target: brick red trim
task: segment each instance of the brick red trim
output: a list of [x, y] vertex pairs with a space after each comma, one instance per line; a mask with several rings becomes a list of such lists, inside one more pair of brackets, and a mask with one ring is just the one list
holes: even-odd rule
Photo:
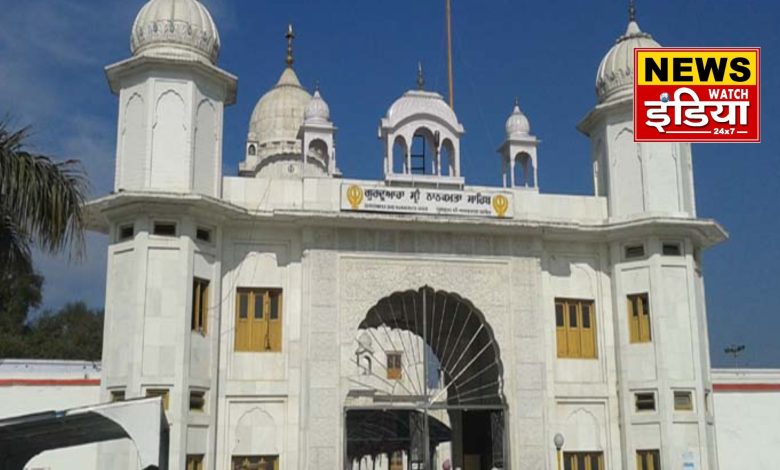
[[776, 392], [780, 392], [780, 383], [721, 383], [719, 384], [713, 384], [714, 391], [719, 392], [765, 392], [769, 391]]
[[87, 386], [100, 385], [100, 379], [0, 379], [0, 387], [17, 386]]

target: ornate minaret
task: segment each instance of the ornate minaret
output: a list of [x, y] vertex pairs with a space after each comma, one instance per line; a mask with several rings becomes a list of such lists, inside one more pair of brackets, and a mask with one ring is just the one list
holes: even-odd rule
[[158, 0], [147, 3], [138, 14], [131, 35], [132, 58], [107, 67], [106, 72], [112, 92], [119, 96], [119, 108], [115, 191], [143, 191], [147, 190], [198, 193], [216, 197], [221, 193], [223, 107], [235, 103], [237, 78], [215, 66], [220, 46], [217, 28], [204, 6], [196, 0]]
[[302, 145], [302, 155], [305, 162], [304, 169], [305, 176], [328, 176], [341, 175], [336, 166], [335, 135], [337, 130], [330, 118], [330, 109], [327, 103], [322, 97], [318, 86], [311, 100], [304, 110], [304, 121], [301, 127], [300, 134]]
[[635, 17], [635, 8], [631, 5], [629, 15], [629, 23], [625, 33], [603, 58], [597, 73], [596, 88], [599, 103], [594, 109], [579, 125], [579, 129], [591, 138], [592, 146], [594, 183], [597, 195], [607, 197], [610, 217], [615, 219], [650, 213], [684, 217], [696, 217], [694, 198], [690, 143], [635, 143], [633, 136], [633, 49], [639, 47], [646, 48], [661, 47], [651, 36], [640, 29]]
[[514, 108], [505, 125], [506, 137], [504, 142], [498, 151], [502, 158], [502, 170], [503, 186], [509, 188], [520, 187], [538, 189], [538, 166], [537, 153], [538, 139], [530, 133], [530, 122], [520, 109], [518, 100], [516, 100]]
[[[138, 13], [131, 34], [132, 57], [106, 68], [110, 88], [119, 98], [115, 193], [98, 209], [110, 228], [110, 244], [108, 258], [102, 389], [104, 401], [159, 395], [163, 396], [170, 427], [169, 469], [181, 469], [198, 460], [202, 463], [188, 468], [215, 468], [217, 362], [220, 274], [219, 245], [222, 239], [213, 208], [221, 194], [223, 107], [235, 102], [237, 78], [215, 66], [221, 44], [218, 31], [208, 11], [198, 0], [149, 0]], [[100, 445], [98, 468], [138, 469], [135, 449], [126, 441]], [[191, 202], [182, 206], [182, 194]]]
[[622, 458], [621, 468], [678, 468], [717, 469], [712, 411], [708, 338], [703, 286], [699, 257], [701, 250], [726, 236], [716, 224], [696, 219], [690, 145], [685, 143], [635, 143], [633, 136], [633, 52], [636, 47], [661, 47], [649, 34], [642, 32], [638, 25], [634, 5], [631, 1], [627, 30], [605, 56], [598, 69], [596, 84], [598, 103], [578, 127], [591, 139], [595, 194], [606, 198], [610, 221], [623, 226], [609, 242], [610, 269], [612, 281], [612, 312], [614, 320]]

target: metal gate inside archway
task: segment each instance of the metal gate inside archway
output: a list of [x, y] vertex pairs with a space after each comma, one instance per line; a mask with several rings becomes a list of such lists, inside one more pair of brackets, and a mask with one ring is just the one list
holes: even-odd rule
[[350, 388], [345, 407], [346, 430], [345, 467], [351, 470], [434, 470], [444, 469], [485, 470], [506, 468], [505, 405], [503, 394], [503, 372], [498, 344], [483, 314], [470, 302], [453, 293], [437, 291], [427, 286], [418, 290], [395, 293], [381, 300], [368, 311], [356, 334], [353, 371], [349, 376]]

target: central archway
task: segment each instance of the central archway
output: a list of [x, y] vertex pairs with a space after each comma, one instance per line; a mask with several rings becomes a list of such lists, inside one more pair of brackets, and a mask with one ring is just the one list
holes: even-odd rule
[[[356, 333], [354, 362], [355, 368], [349, 379], [351, 384], [346, 404], [347, 452], [349, 468], [361, 469], [367, 452], [371, 452], [370, 461], [384, 460], [383, 468], [432, 469], [441, 467], [449, 459], [451, 468], [476, 469], [504, 468], [504, 423], [506, 407], [503, 392], [503, 370], [498, 343], [482, 312], [469, 301], [458, 295], [424, 286], [420, 289], [394, 293], [382, 299], [368, 310]], [[398, 463], [399, 454], [407, 464]]]

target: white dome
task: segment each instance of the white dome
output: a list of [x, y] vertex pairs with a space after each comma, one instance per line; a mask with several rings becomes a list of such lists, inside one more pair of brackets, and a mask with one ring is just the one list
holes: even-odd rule
[[596, 90], [599, 102], [610, 101], [633, 95], [634, 53], [634, 48], [655, 48], [662, 47], [649, 34], [642, 32], [636, 21], [630, 21], [625, 34], [618, 39], [616, 43], [608, 52], [602, 60], [597, 73], [596, 82]]
[[413, 116], [426, 115], [438, 118], [448, 124], [454, 129], [460, 129], [461, 127], [455, 113], [445, 101], [443, 97], [438, 93], [419, 90], [409, 90], [402, 97], [395, 101], [389, 109], [386, 118], [390, 126], [394, 126]]
[[272, 155], [300, 152], [298, 134], [304, 120], [304, 113], [312, 97], [301, 85], [292, 67], [287, 67], [282, 74], [277, 84], [259, 100], [255, 108], [250, 121], [248, 140], [257, 142], [259, 146], [258, 156], [262, 158]]
[[134, 55], [145, 55], [170, 58], [184, 57], [200, 59], [204, 58], [212, 64], [216, 63], [220, 47], [220, 40], [217, 28], [208, 10], [197, 0], [150, 0], [139, 12], [134, 23], [131, 35], [131, 50]]
[[509, 118], [507, 119], [505, 127], [507, 138], [518, 137], [527, 137], [530, 133], [530, 124], [528, 119], [521, 111], [518, 104], [515, 104], [513, 111]]
[[326, 123], [330, 121], [330, 110], [328, 104], [321, 96], [319, 90], [317, 90], [305, 109], [304, 116], [305, 123]]
[[364, 331], [360, 334], [358, 340], [358, 344], [363, 350], [370, 351], [372, 350], [372, 346], [373, 344], [371, 336], [368, 332]]

